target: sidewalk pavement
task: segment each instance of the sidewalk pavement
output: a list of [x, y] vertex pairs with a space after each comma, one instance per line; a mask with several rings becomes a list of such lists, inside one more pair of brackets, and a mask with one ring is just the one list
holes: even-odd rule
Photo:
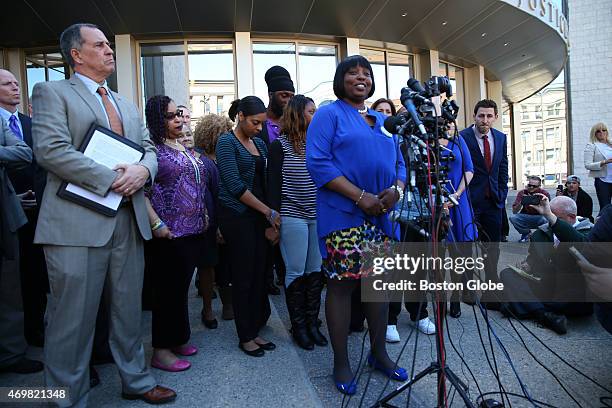
[[[198, 355], [186, 358], [193, 364], [189, 370], [178, 373], [171, 373], [152, 368], [152, 372], [159, 384], [170, 387], [179, 393], [177, 400], [168, 406], [185, 407], [322, 407], [322, 403], [311, 383], [303, 364], [273, 304], [272, 313], [267, 326], [261, 333], [263, 337], [276, 343], [277, 348], [262, 358], [249, 357], [239, 349], [234, 322], [221, 320], [219, 299], [214, 302], [219, 326], [214, 330], [206, 329], [200, 321], [201, 301], [192, 284], [189, 302], [192, 333], [190, 342], [199, 348]], [[114, 364], [95, 366], [102, 382], [89, 393], [89, 406], [106, 408], [150, 406], [140, 401], [134, 402], [121, 399], [120, 379]], [[31, 387], [44, 385], [42, 372], [33, 375], [0, 374], [0, 387], [14, 386]], [[148, 365], [151, 355], [151, 312], [144, 312], [142, 323]], [[42, 359], [42, 348], [31, 348], [28, 353], [31, 358]], [[20, 408], [26, 405], [15, 405]]]
[[[468, 386], [471, 399], [476, 400], [478, 386], [482, 392], [499, 392], [499, 386], [494, 374], [496, 364], [505, 391], [524, 394], [496, 338], [503, 344], [530, 396], [557, 407], [576, 406], [556, 381], [535, 359], [548, 367], [583, 406], [599, 406], [598, 397], [610, 395], [575, 371], [580, 370], [607, 388], [612, 390], [612, 337], [602, 329], [593, 317], [569, 320], [567, 336], [559, 336], [531, 321], [523, 321], [524, 327], [514, 321], [517, 332], [499, 312], [488, 312], [491, 334], [487, 330], [487, 325], [480, 312], [462, 303], [462, 316], [458, 319], [448, 318], [445, 332], [447, 364]], [[192, 342], [200, 348], [198, 355], [188, 358], [194, 366], [183, 373], [170, 373], [151, 369], [159, 383], [178, 390], [179, 396], [171, 407], [340, 407], [344, 400], [335, 389], [331, 374], [333, 358], [331, 346], [317, 348], [313, 351], [305, 351], [294, 345], [288, 334], [289, 321], [283, 295], [271, 297], [272, 314], [267, 327], [262, 333], [264, 337], [276, 343], [278, 348], [262, 358], [248, 357], [239, 350], [233, 322], [219, 320], [219, 329], [213, 330], [205, 329], [198, 318], [202, 303], [193, 289], [190, 298]], [[401, 355], [398, 363], [410, 371], [415, 351], [414, 374], [425, 368], [435, 359], [435, 336], [417, 335], [404, 310], [397, 326], [403, 342], [387, 345], [393, 359]], [[108, 364], [97, 367], [102, 383], [92, 390], [89, 399], [90, 407], [146, 407], [144, 402], [123, 401], [120, 397], [120, 380], [114, 365]], [[379, 373], [362, 367], [358, 393], [347, 406], [358, 407], [363, 396], [362, 406], [370, 406], [399, 384], [395, 382], [386, 385], [386, 378]], [[429, 376], [414, 386], [411, 395], [411, 407], [430, 407], [435, 405], [436, 376]], [[369, 341], [366, 332], [350, 334], [349, 347], [352, 368], [357, 371], [360, 358], [365, 358], [369, 350]], [[39, 386], [43, 384], [43, 374], [26, 375], [0, 374], [0, 386]], [[564, 364], [526, 330], [531, 331], [570, 364]], [[142, 321], [143, 333], [150, 334], [150, 312], [144, 312]], [[526, 400], [514, 398], [510, 402], [517, 407], [531, 406]], [[392, 401], [396, 405], [406, 405], [407, 392]], [[148, 359], [151, 352], [150, 335], [144, 340]], [[41, 357], [41, 349], [32, 348], [29, 354], [33, 357]], [[512, 254], [502, 254], [500, 265], [507, 263]], [[215, 313], [220, 316], [220, 303], [218, 299], [214, 301]], [[327, 336], [325, 317], [322, 309], [323, 331]], [[462, 406], [456, 394], [454, 398], [456, 406]], [[491, 343], [495, 351], [495, 362], [491, 353]], [[460, 353], [468, 365], [461, 364]], [[14, 407], [40, 406], [21, 404]], [[502, 400], [497, 394], [488, 397]], [[433, 317], [430, 303], [429, 314]], [[524, 340], [529, 352], [522, 344]]]
[[[220, 300], [214, 300], [214, 308], [219, 321], [219, 329], [207, 330], [200, 322], [201, 301], [192, 286], [190, 301], [190, 318], [192, 326], [192, 342], [199, 347], [199, 353], [189, 359], [194, 366], [183, 373], [170, 373], [151, 369], [159, 383], [177, 390], [179, 397], [170, 407], [319, 407], [360, 406], [370, 406], [399, 384], [395, 382], [388, 384], [381, 374], [359, 366], [369, 351], [367, 333], [352, 333], [349, 337], [349, 353], [353, 369], [361, 374], [358, 393], [352, 399], [344, 398], [335, 390], [332, 379], [333, 352], [330, 345], [307, 352], [294, 345], [288, 333], [290, 325], [283, 295], [271, 297], [272, 315], [262, 335], [277, 344], [277, 349], [260, 358], [248, 357], [238, 349], [234, 322], [220, 320]], [[494, 373], [498, 372], [504, 390], [522, 395], [526, 392], [534, 399], [559, 407], [577, 406], [544, 366], [552, 371], [583, 407], [600, 407], [599, 397], [611, 395], [575, 370], [580, 371], [612, 391], [612, 337], [602, 329], [594, 317], [569, 319], [567, 335], [560, 336], [529, 321], [513, 322], [516, 329], [498, 312], [488, 312], [489, 326], [478, 309], [462, 304], [462, 316], [458, 319], [448, 318], [445, 333], [447, 364], [469, 388], [468, 392], [473, 401], [480, 392], [498, 393], [487, 397], [501, 401], [499, 384]], [[403, 342], [388, 345], [389, 354], [410, 371], [414, 360], [414, 374], [429, 366], [436, 356], [435, 336], [426, 336], [415, 331], [404, 310], [397, 326]], [[115, 367], [109, 364], [97, 367], [102, 383], [90, 392], [90, 407], [146, 407], [144, 402], [123, 401], [120, 397], [120, 380]], [[411, 407], [435, 406], [436, 376], [429, 376], [414, 386], [411, 393]], [[39, 386], [44, 383], [41, 373], [32, 375], [0, 374], [0, 386]], [[527, 245], [513, 244], [502, 252], [499, 264], [501, 269], [526, 253]], [[142, 326], [148, 363], [151, 353], [150, 312], [143, 312]], [[512, 398], [511, 405], [518, 407], [532, 406], [526, 399]], [[401, 406], [407, 404], [407, 393], [402, 393], [392, 404]], [[449, 405], [464, 406], [452, 392], [448, 397]], [[42, 349], [34, 348], [28, 351], [31, 357], [42, 358]], [[519, 240], [516, 231], [510, 226], [509, 242]], [[327, 334], [323, 302], [320, 316], [323, 321], [323, 332]], [[545, 344], [566, 360], [567, 364], [544, 347]], [[41, 406], [30, 404], [21, 404], [14, 407]], [[431, 303], [428, 314], [433, 318]], [[510, 194], [507, 202], [513, 203]]]

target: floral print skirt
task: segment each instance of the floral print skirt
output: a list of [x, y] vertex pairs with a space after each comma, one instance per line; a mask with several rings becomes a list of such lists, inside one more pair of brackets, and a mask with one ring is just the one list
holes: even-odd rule
[[359, 279], [372, 275], [373, 267], [373, 257], [386, 256], [390, 253], [393, 240], [380, 229], [366, 221], [363, 225], [344, 229], [332, 232], [325, 237], [327, 257], [323, 259], [322, 270], [331, 279]]

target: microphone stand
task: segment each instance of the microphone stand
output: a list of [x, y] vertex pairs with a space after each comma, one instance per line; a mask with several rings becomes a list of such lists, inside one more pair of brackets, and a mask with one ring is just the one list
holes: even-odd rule
[[[434, 295], [435, 311], [434, 321], [436, 328], [436, 360], [432, 361], [428, 367], [419, 372], [410, 379], [375, 403], [371, 408], [384, 407], [397, 407], [389, 402], [409, 389], [416, 383], [427, 376], [436, 374], [437, 379], [437, 408], [447, 407], [446, 381], [454, 387], [468, 408], [478, 408], [470, 399], [467, 393], [468, 387], [453, 371], [446, 363], [446, 353], [444, 337], [444, 324], [446, 317], [446, 293], [437, 291]], [[443, 190], [439, 176], [439, 163], [435, 167], [437, 185], [435, 191], [434, 199], [432, 203], [432, 231], [430, 232], [433, 255], [438, 256], [437, 251], [441, 241], [436, 232], [436, 226], [443, 215]], [[442, 282], [445, 277], [445, 270], [433, 270], [429, 271], [435, 282]], [[434, 153], [439, 159], [441, 147], [436, 136], [432, 140]], [[411, 182], [410, 177], [405, 189], [406, 190]], [[410, 190], [417, 187], [411, 185]]]

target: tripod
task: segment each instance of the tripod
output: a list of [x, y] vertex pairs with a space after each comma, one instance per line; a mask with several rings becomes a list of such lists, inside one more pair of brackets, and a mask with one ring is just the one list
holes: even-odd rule
[[[421, 379], [433, 374], [437, 375], [437, 407], [444, 407], [447, 405], [446, 396], [446, 381], [448, 381], [457, 391], [464, 402], [466, 407], [471, 408], [476, 408], [476, 406], [469, 398], [467, 394], [467, 387], [445, 362], [444, 331], [443, 329], [446, 317], [446, 298], [445, 293], [436, 292], [435, 305], [435, 315], [434, 319], [437, 330], [436, 347], [437, 357], [428, 367], [418, 373], [411, 379], [375, 403], [371, 408], [380, 407], [395, 407], [390, 402], [391, 400], [410, 388]], [[436, 282], [440, 282], [444, 280], [444, 272], [434, 270], [432, 273]], [[439, 247], [439, 242], [434, 242], [434, 257]], [[442, 214], [442, 206], [437, 206], [436, 214]]]
[[446, 304], [445, 298], [441, 300], [437, 299], [435, 303], [437, 312], [435, 317], [435, 321], [438, 332], [438, 337], [436, 343], [437, 357], [436, 361], [431, 362], [430, 366], [419, 372], [411, 379], [375, 403], [371, 408], [384, 407], [396, 407], [389, 402], [405, 391], [410, 389], [416, 383], [429, 375], [435, 374], [437, 377], [437, 407], [446, 407], [446, 379], [455, 388], [464, 402], [466, 407], [471, 408], [476, 408], [476, 406], [469, 398], [467, 394], [467, 387], [445, 362], [443, 357], [444, 351], [444, 341], [443, 332]]
[[[440, 145], [439, 139], [447, 129], [439, 127], [439, 122], [442, 118], [431, 102], [425, 103], [423, 107], [430, 113], [421, 119], [415, 108], [412, 93], [402, 94], [401, 101], [409, 113], [414, 126], [413, 132], [407, 132], [404, 124], [395, 130], [408, 138], [400, 148], [408, 170], [406, 188], [400, 198], [417, 191], [417, 179], [426, 184], [430, 207], [431, 228], [427, 231], [423, 229], [418, 232], [433, 243], [433, 255], [437, 256], [439, 228], [443, 219], [444, 196], [455, 205], [459, 205], [458, 201], [443, 186], [448, 174], [448, 161], [453, 160], [449, 154], [444, 159], [440, 151], [449, 149]], [[389, 403], [395, 397], [407, 390], [420, 380], [432, 374], [437, 375], [437, 407], [447, 406], [446, 380], [455, 388], [468, 408], [477, 408], [467, 394], [467, 387], [451, 369], [445, 364], [444, 325], [446, 305], [446, 296], [436, 293], [435, 302], [437, 335], [436, 344], [437, 358], [431, 364], [408, 381], [375, 403], [372, 407], [395, 407]], [[439, 78], [433, 78], [428, 84], [432, 86], [428, 97], [438, 97], [441, 92], [446, 92], [447, 96], [452, 95], [452, 89], [449, 82], [446, 90], [439, 89]], [[445, 122], [455, 122], [458, 110], [457, 105], [442, 105]], [[399, 223], [404, 222], [407, 227], [415, 229], [411, 223], [409, 210], [403, 221], [400, 212]], [[434, 281], [439, 282], [444, 280], [444, 272], [434, 270]], [[429, 126], [425, 134], [423, 123]], [[419, 84], [418, 92], [425, 92]], [[425, 142], [419, 140], [424, 136]], [[422, 148], [425, 154], [419, 153]], [[419, 193], [421, 201], [424, 197]], [[417, 177], [418, 172], [422, 177]]]

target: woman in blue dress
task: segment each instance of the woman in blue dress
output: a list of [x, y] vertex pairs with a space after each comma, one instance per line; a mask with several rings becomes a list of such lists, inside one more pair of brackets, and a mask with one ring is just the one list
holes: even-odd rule
[[[368, 61], [360, 56], [349, 56], [338, 65], [334, 79], [334, 91], [338, 100], [319, 109], [308, 128], [306, 142], [306, 165], [317, 188], [317, 230], [323, 263], [322, 268], [328, 277], [326, 301], [326, 316], [334, 357], [334, 379], [338, 390], [345, 394], [355, 394], [357, 387], [355, 374], [351, 369], [348, 357], [347, 338], [349, 330], [352, 292], [359, 286], [361, 280], [372, 276], [372, 271], [365, 260], [378, 248], [390, 247], [392, 241], [399, 238], [398, 231], [394, 231], [386, 212], [394, 209], [406, 179], [405, 165], [399, 149], [397, 137], [382, 133], [384, 116], [366, 107], [365, 100], [373, 95], [375, 87], [372, 69]], [[363, 305], [370, 333], [371, 352], [367, 363], [394, 380], [405, 381], [408, 377], [406, 370], [397, 366], [388, 356], [385, 346], [388, 302], [368, 302]]]
[[[468, 254], [469, 247], [465, 244], [454, 245], [455, 243], [474, 242], [477, 237], [477, 228], [473, 219], [473, 213], [468, 194], [464, 194], [474, 174], [473, 163], [467, 145], [461, 136], [455, 132], [455, 125], [451, 123], [448, 131], [449, 139], [439, 138], [440, 145], [444, 147], [441, 153], [443, 157], [447, 157], [452, 153], [455, 159], [449, 162], [449, 170], [448, 177], [449, 181], [446, 186], [452, 197], [460, 204], [456, 206], [449, 201], [447, 205], [452, 224], [447, 235], [447, 240], [452, 255], [456, 257], [471, 256], [471, 250]], [[459, 298], [459, 292], [455, 291], [452, 295], [449, 314], [457, 319], [461, 314]], [[451, 270], [451, 276], [455, 282], [460, 281], [462, 277]]]

